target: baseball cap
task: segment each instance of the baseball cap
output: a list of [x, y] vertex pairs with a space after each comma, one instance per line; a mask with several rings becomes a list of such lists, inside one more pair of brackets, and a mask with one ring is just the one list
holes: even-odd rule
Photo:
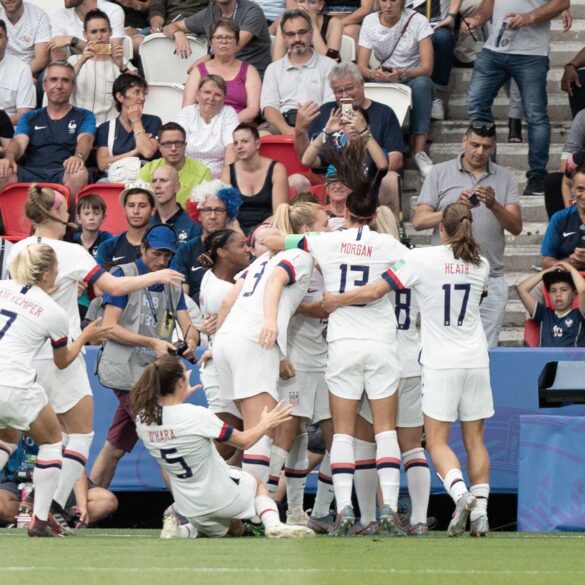
[[124, 207], [126, 202], [127, 197], [129, 194], [138, 193], [142, 192], [147, 194], [153, 206], [157, 205], [154, 191], [152, 185], [149, 183], [140, 181], [129, 184], [120, 194], [119, 197], [119, 202], [122, 207]]
[[160, 224], [152, 227], [147, 231], [144, 237], [144, 241], [148, 244], [148, 246], [157, 250], [168, 250], [174, 254], [177, 250], [177, 240], [176, 235], [173, 229], [166, 225]]
[[552, 285], [561, 282], [565, 282], [569, 284], [575, 290], [575, 286], [572, 275], [568, 271], [560, 269], [556, 269], [558, 270], [551, 271], [544, 274], [542, 279], [546, 290], [549, 290]]

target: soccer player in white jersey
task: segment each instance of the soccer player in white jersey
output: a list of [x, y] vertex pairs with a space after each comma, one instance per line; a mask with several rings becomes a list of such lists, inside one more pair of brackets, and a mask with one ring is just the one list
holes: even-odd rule
[[[326, 451], [321, 471], [330, 477], [329, 458], [332, 436], [332, 423], [329, 409], [327, 385], [324, 374], [327, 355], [327, 346], [324, 336], [327, 314], [320, 308], [324, 287], [323, 277], [316, 266], [312, 273], [308, 291], [289, 323], [287, 357], [280, 363], [279, 398], [293, 405], [292, 419], [279, 427], [275, 435], [271, 456], [268, 488], [272, 493], [276, 493], [281, 472], [284, 466], [287, 495], [287, 524], [312, 524], [303, 509], [303, 499], [309, 462], [307, 453], [308, 439], [306, 424], [319, 423], [322, 430]], [[282, 234], [329, 231], [327, 214], [321, 206], [310, 202], [298, 202], [293, 205], [279, 204], [273, 218], [273, 226]], [[332, 489], [320, 483], [316, 501], [319, 505], [314, 517], [313, 524], [318, 531], [322, 522], [330, 522], [329, 509], [332, 499]], [[325, 494], [330, 494], [329, 498], [324, 498]]]
[[[422, 403], [427, 446], [434, 465], [456, 507], [448, 529], [450, 537], [463, 533], [471, 511], [471, 536], [484, 536], [488, 534], [487, 502], [489, 494], [489, 456], [483, 441], [484, 419], [494, 415], [489, 373], [489, 359], [487, 341], [480, 319], [479, 306], [487, 286], [490, 265], [480, 253], [471, 231], [472, 216], [467, 206], [455, 202], [445, 208], [439, 229], [443, 245], [410, 251], [407, 257], [399, 261], [378, 282], [335, 299], [338, 305], [369, 302], [384, 296], [392, 289], [400, 291], [409, 287], [414, 290], [421, 310], [421, 357], [423, 385]], [[468, 472], [472, 488], [468, 491], [462, 475], [460, 463], [448, 444], [450, 425], [460, 418], [464, 444], [468, 458]]]
[[169, 474], [177, 512], [187, 518], [192, 526], [201, 534], [210, 537], [222, 537], [228, 535], [241, 535], [242, 523], [233, 521], [259, 516], [265, 528], [265, 535], [270, 538], [302, 538], [314, 536], [314, 532], [304, 526], [289, 526], [281, 523], [275, 502], [269, 497], [266, 487], [256, 478], [244, 471], [228, 466], [216, 449], [214, 441], [225, 442], [244, 451], [289, 417], [290, 411], [279, 404], [270, 410], [265, 407], [259, 413], [257, 423], [244, 431], [238, 431], [205, 408], [183, 402], [197, 388], [190, 387], [188, 374], [179, 358], [164, 356], [145, 368], [143, 375], [131, 392], [130, 401], [137, 418], [137, 431], [150, 453]]
[[[56, 291], [52, 293], [53, 300], [66, 312], [69, 322], [69, 338], [76, 339], [80, 333], [80, 320], [77, 303], [79, 282], [98, 286], [102, 290], [115, 295], [123, 295], [157, 283], [166, 284], [182, 284], [183, 276], [173, 270], [162, 270], [135, 277], [115, 277], [104, 270], [82, 246], [61, 241], [65, 233], [69, 215], [67, 201], [59, 192], [33, 184], [30, 189], [25, 211], [27, 218], [31, 221], [35, 235], [20, 241], [13, 246], [9, 256], [9, 262], [24, 248], [32, 243], [44, 243], [53, 248], [57, 256], [59, 269]], [[69, 367], [63, 370], [57, 369], [51, 358], [50, 344], [46, 344], [34, 360], [39, 382], [45, 390], [62, 426], [64, 447], [62, 472], [51, 509], [54, 516], [62, 525], [65, 534], [73, 534], [66, 521], [64, 508], [68, 497], [84, 469], [92, 441], [93, 400], [84, 358], [81, 354]], [[11, 449], [15, 450], [18, 445], [12, 444]]]
[[[217, 326], [217, 315], [224, 298], [234, 286], [235, 275], [250, 265], [249, 248], [245, 237], [240, 233], [230, 229], [221, 229], [208, 236], [204, 244], [205, 248], [203, 253], [198, 257], [198, 263], [205, 268], [209, 268], [202, 279], [199, 298], [202, 315], [204, 316], [204, 331], [208, 336], [210, 349], [212, 348]], [[200, 378], [204, 388], [209, 409], [223, 421], [239, 430], [243, 429], [240, 413], [232, 400], [222, 400], [219, 396], [219, 379], [213, 358], [200, 362]], [[220, 442], [217, 446], [220, 455], [227, 460], [234, 454], [235, 450], [231, 447]]]
[[33, 474], [34, 495], [33, 521], [28, 530], [28, 536], [47, 537], [60, 535], [60, 527], [49, 513], [54, 492], [57, 487], [62, 465], [61, 428], [44, 390], [37, 381], [32, 362], [35, 355], [49, 339], [51, 350], [51, 358], [59, 369], [65, 368], [74, 361], [85, 343], [100, 342], [110, 330], [93, 324], [82, 332], [72, 345], [68, 346], [69, 323], [65, 313], [48, 294], [54, 288], [57, 275], [57, 258], [52, 248], [46, 245], [31, 245], [22, 249], [12, 259], [10, 269], [13, 280], [0, 280], [0, 393], [0, 470], [4, 467], [12, 450], [12, 444], [2, 440], [6, 433], [27, 432], [39, 447]]
[[[384, 503], [380, 515], [380, 526], [386, 534], [404, 534], [397, 513], [400, 476], [400, 451], [395, 430], [396, 392], [401, 373], [396, 340], [396, 321], [388, 298], [382, 298], [366, 307], [344, 307], [329, 317], [327, 335], [329, 347], [326, 377], [329, 389], [334, 432], [330, 456], [336, 503], [338, 514], [330, 535], [337, 536], [346, 535], [356, 521], [351, 501], [355, 465], [354, 442], [357, 409], [364, 390], [371, 405], [376, 436], [376, 464]], [[375, 213], [377, 201], [359, 175], [345, 173], [344, 182], [355, 185], [346, 202], [345, 222], [348, 229], [344, 231], [304, 236], [299, 242], [297, 236], [287, 236], [287, 245], [297, 245], [310, 252], [322, 271], [327, 292], [340, 292], [361, 287], [377, 280], [391, 265], [405, 254], [407, 249], [391, 236], [370, 231], [368, 225]], [[271, 249], [281, 249], [285, 243], [281, 236], [267, 236], [263, 242]]]
[[[236, 285], [225, 298], [218, 320], [218, 331], [215, 338], [213, 356], [219, 375], [221, 399], [234, 400], [242, 416], [246, 430], [256, 425], [264, 407], [273, 408], [278, 398], [277, 386], [281, 356], [286, 357], [288, 322], [307, 292], [314, 263], [310, 255], [300, 250], [292, 250], [274, 255], [266, 253], [257, 258], [237, 279]], [[266, 484], [268, 480], [272, 440], [264, 435], [260, 440], [245, 451], [242, 460], [242, 467]], [[277, 347], [273, 347], [278, 330]]]

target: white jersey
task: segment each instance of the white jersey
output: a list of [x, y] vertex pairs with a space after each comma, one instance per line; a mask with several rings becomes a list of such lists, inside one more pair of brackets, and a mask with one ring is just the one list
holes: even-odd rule
[[237, 497], [238, 487], [229, 476], [229, 467], [219, 454], [213, 442], [215, 440], [222, 442], [229, 440], [234, 428], [223, 422], [214, 414], [203, 407], [185, 403], [163, 407], [157, 424], [147, 425], [136, 419], [137, 433], [150, 453], [169, 474], [171, 480], [173, 495], [178, 513], [188, 517], [195, 517], [210, 514], [231, 504]]
[[[31, 236], [15, 244], [10, 251], [9, 258], [9, 264], [21, 250], [31, 244], [47, 244], [55, 251], [58, 262], [58, 275], [56, 281], [57, 290], [50, 296], [65, 312], [69, 322], [69, 336], [71, 340], [76, 339], [81, 333], [78, 303], [78, 282], [82, 281], [92, 285], [104, 272], [91, 255], [81, 245], [43, 237]], [[37, 355], [38, 359], [52, 359], [52, 350], [48, 342]]]
[[54, 348], [66, 346], [69, 326], [65, 313], [39, 286], [25, 287], [11, 280], [2, 280], [0, 284], [0, 378], [2, 382], [16, 388], [28, 388], [35, 382], [36, 373], [32, 366], [32, 360], [48, 339]]
[[[288, 332], [288, 358], [297, 370], [308, 372], [324, 372], [327, 361], [327, 345], [324, 335], [327, 324], [327, 320], [308, 317], [296, 313], [290, 320]], [[301, 303], [314, 303], [322, 300], [325, 285], [323, 277], [319, 270], [314, 269], [311, 276], [308, 291]]]
[[[212, 270], [207, 270], [204, 275], [201, 283], [199, 299], [201, 312], [203, 316], [213, 315], [217, 315], [225, 297], [233, 287], [234, 283], [223, 280], [216, 277]], [[213, 336], [209, 336], [210, 345], [213, 340]]]
[[289, 283], [284, 287], [279, 301], [277, 321], [278, 331], [277, 343], [282, 354], [286, 357], [287, 351], [287, 332], [290, 319], [307, 292], [314, 265], [313, 260], [310, 255], [300, 250], [289, 250], [271, 256], [267, 253], [259, 257], [244, 271], [237, 278], [245, 278], [243, 287], [239, 295], [224, 322], [218, 334], [235, 334], [257, 343], [264, 320], [264, 296], [266, 284], [273, 271], [278, 267], [285, 269], [289, 276]]
[[479, 304], [487, 288], [489, 273], [489, 263], [483, 256], [478, 267], [455, 258], [450, 246], [443, 245], [413, 250], [384, 274], [383, 278], [397, 291], [409, 287], [415, 291], [421, 314], [421, 363], [429, 368], [440, 369], [488, 367], [489, 362], [487, 341], [480, 317]]
[[[381, 276], [392, 264], [405, 255], [407, 248], [390, 235], [377, 233], [365, 227], [353, 228], [340, 232], [332, 232], [306, 236], [299, 244], [311, 253], [319, 265], [324, 277], [326, 290], [332, 293], [340, 293], [350, 291], [378, 280]], [[343, 339], [367, 339], [391, 343], [396, 340], [396, 320], [388, 296], [384, 297], [363, 307], [351, 306], [339, 308], [329, 316], [327, 342]]]
[[397, 331], [398, 351], [402, 372], [402, 378], [409, 378], [421, 375], [421, 366], [419, 360], [421, 347], [420, 340], [416, 325], [419, 309], [415, 293], [411, 289], [407, 288], [399, 291], [391, 291], [388, 296], [394, 308], [397, 325]]

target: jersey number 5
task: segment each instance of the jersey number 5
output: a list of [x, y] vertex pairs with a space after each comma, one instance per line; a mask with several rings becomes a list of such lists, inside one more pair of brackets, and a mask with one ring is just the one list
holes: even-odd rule
[[470, 284], [457, 284], [453, 285], [449, 284], [444, 284], [442, 287], [444, 294], [444, 326], [451, 326], [451, 308], [452, 288], [455, 292], [462, 291], [463, 293], [463, 297], [459, 314], [457, 320], [457, 325], [462, 326], [465, 317], [470, 291]]
[[17, 317], [17, 314], [13, 312], [7, 310], [1, 309], [0, 314], [1, 315], [7, 318], [6, 322], [0, 331], [0, 339], [2, 339], [4, 335], [10, 327]]
[[353, 265], [341, 264], [340, 267], [341, 274], [340, 281], [339, 294], [344, 293], [346, 289], [348, 277], [348, 273], [357, 273], [357, 276], [353, 280], [354, 287], [358, 287], [366, 285], [369, 279], [369, 267], [362, 265]]
[[162, 457], [167, 463], [172, 464], [179, 464], [183, 469], [185, 473], [175, 474], [177, 478], [186, 479], [192, 477], [193, 475], [192, 469], [188, 466], [183, 457], [173, 457], [173, 455], [177, 453], [177, 449], [173, 448], [168, 449], [161, 449], [160, 452]]

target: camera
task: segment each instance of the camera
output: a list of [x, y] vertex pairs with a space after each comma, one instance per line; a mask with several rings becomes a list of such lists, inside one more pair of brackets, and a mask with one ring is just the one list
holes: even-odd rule
[[475, 207], [476, 206], [480, 203], [476, 192], [474, 190], [469, 197], [468, 199], [470, 204]]
[[187, 343], [183, 340], [179, 340], [173, 345], [175, 345], [175, 349], [168, 348], [168, 352], [170, 355], [181, 356], [186, 352], [188, 347]]

